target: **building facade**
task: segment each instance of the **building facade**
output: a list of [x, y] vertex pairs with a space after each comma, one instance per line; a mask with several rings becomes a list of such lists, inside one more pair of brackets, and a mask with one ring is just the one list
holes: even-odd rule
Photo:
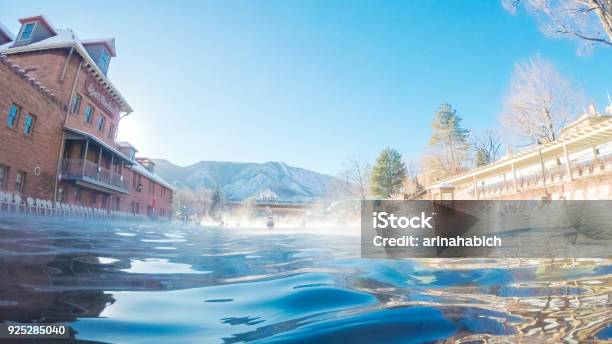
[[43, 15], [20, 19], [21, 29], [15, 37], [0, 24], [0, 190], [29, 197], [94, 208], [98, 208], [154, 217], [170, 217], [173, 187], [154, 172], [154, 164], [147, 159], [136, 158], [136, 149], [127, 142], [116, 142], [116, 135], [121, 118], [133, 110], [107, 76], [112, 58], [116, 56], [114, 38], [82, 40], [70, 29], [56, 30]]
[[452, 177], [447, 178], [436, 184], [429, 187], [420, 197], [431, 199], [448, 199], [473, 200], [492, 199], [505, 200], [528, 199], [575, 200], [605, 200], [612, 199], [612, 105], [601, 114], [592, 105], [589, 111], [562, 129], [557, 140], [514, 154], [509, 154], [499, 160], [487, 165], [473, 169]]

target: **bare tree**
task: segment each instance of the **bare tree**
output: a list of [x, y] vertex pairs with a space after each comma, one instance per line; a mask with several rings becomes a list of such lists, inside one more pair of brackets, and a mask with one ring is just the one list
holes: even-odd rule
[[[443, 179], [447, 177], [452, 175], [445, 161], [444, 157], [439, 150], [432, 149], [430, 148], [424, 152], [421, 158], [420, 165], [423, 167], [419, 176], [419, 183], [425, 186], [434, 184]], [[459, 170], [460, 173], [464, 170]]]
[[423, 188], [418, 178], [419, 171], [419, 167], [417, 163], [413, 162], [407, 162], [406, 165], [406, 176], [403, 182], [403, 188], [404, 194], [412, 195], [419, 191]]
[[475, 164], [477, 166], [485, 165], [495, 161], [499, 158], [502, 141], [498, 133], [494, 130], [489, 129], [484, 131], [481, 135], [473, 135], [471, 138], [471, 145], [474, 150]]
[[503, 7], [514, 14], [520, 4], [524, 3], [527, 11], [535, 16], [539, 20], [541, 29], [546, 34], [553, 36], [563, 36], [577, 39], [582, 43], [579, 52], [589, 51], [595, 43], [612, 47], [612, 0], [502, 0]]
[[542, 144], [554, 141], [557, 137], [559, 129], [564, 125], [570, 117], [576, 114], [583, 104], [582, 92], [558, 72], [551, 62], [537, 55], [524, 62], [516, 64], [508, 92], [505, 98], [502, 112], [500, 118], [503, 129], [508, 133], [522, 140], [524, 144]]
[[367, 162], [355, 156], [352, 156], [347, 158], [343, 164], [342, 170], [339, 177], [341, 179], [346, 183], [345, 187], [348, 192], [357, 196], [362, 199], [366, 199], [368, 194], [370, 177], [372, 168]]

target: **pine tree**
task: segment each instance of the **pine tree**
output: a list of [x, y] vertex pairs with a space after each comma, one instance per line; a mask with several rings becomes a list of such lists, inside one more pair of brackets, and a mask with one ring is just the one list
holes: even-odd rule
[[371, 175], [371, 187], [374, 194], [386, 198], [390, 197], [398, 192], [402, 186], [403, 181], [406, 175], [407, 171], [406, 167], [402, 160], [402, 156], [396, 150], [386, 147], [379, 155]]
[[439, 108], [432, 124], [432, 135], [430, 140], [430, 144], [436, 151], [438, 155], [438, 159], [448, 174], [452, 175], [458, 173], [466, 159], [469, 146], [469, 130], [465, 129], [461, 127], [461, 119], [454, 108], [449, 103], [442, 103]]
[[476, 167], [478, 167], [486, 165], [490, 163], [491, 162], [491, 158], [488, 153], [485, 149], [481, 147], [476, 150], [475, 159], [475, 163]]

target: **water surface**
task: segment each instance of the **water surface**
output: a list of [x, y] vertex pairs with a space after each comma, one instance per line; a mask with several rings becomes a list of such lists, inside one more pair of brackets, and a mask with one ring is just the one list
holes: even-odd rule
[[61, 322], [70, 324], [78, 341], [133, 343], [153, 343], [157, 342], [194, 343], [288, 342], [413, 343], [448, 341], [477, 343], [486, 342], [515, 342], [604, 341], [612, 339], [611, 285], [612, 265], [609, 260], [474, 260], [376, 260], [359, 258], [359, 237], [321, 229], [313, 233], [258, 229], [209, 228], [183, 224], [118, 222], [108, 223], [0, 214], [0, 321], [25, 322]]

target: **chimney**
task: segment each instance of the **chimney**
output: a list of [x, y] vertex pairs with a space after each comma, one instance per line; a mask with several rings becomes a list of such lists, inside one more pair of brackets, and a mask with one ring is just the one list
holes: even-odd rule
[[142, 166], [146, 168], [149, 172], [154, 173], [154, 171], [155, 163], [148, 158], [144, 158], [138, 157], [137, 160]]
[[0, 45], [2, 45], [13, 41], [15, 37], [14, 36], [1, 22], [0, 25]]

